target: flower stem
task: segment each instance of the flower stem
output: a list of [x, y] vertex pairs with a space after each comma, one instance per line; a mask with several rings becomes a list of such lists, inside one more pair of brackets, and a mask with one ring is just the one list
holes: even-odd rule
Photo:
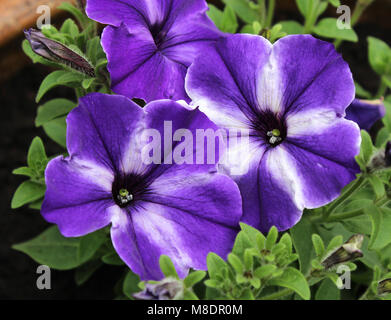
[[319, 4], [319, 0], [314, 0], [309, 2], [309, 8], [306, 18], [305, 16], [305, 21], [303, 33], [306, 34], [311, 34], [312, 32], [313, 27], [317, 19], [317, 13]]
[[268, 5], [267, 11], [266, 26], [265, 26], [266, 28], [270, 28], [272, 24], [274, 15], [275, 7], [275, 0], [269, 0]]
[[326, 220], [327, 220], [330, 215], [331, 214], [341, 205], [353, 195], [355, 191], [362, 187], [365, 182], [366, 182], [365, 179], [362, 174], [358, 179], [356, 179], [346, 191], [337, 199], [332, 203], [327, 211], [325, 216]]

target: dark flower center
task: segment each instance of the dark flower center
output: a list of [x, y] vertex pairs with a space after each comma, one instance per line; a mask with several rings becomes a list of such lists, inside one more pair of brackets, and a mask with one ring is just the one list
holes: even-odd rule
[[119, 207], [124, 208], [135, 202], [136, 200], [140, 199], [141, 195], [145, 192], [145, 187], [142, 180], [139, 176], [132, 174], [122, 175], [124, 174], [117, 174], [112, 185], [112, 196], [114, 201]]
[[256, 133], [258, 135], [266, 142], [271, 146], [274, 147], [278, 145], [283, 142], [287, 135], [287, 129], [286, 125], [285, 120], [274, 113], [270, 111], [264, 111], [266, 112], [261, 112], [256, 116], [252, 122], [252, 128]]
[[150, 31], [155, 43], [158, 49], [160, 47], [164, 41], [167, 34], [168, 33], [164, 30], [162, 30], [162, 28], [160, 24], [155, 24], [150, 27]]

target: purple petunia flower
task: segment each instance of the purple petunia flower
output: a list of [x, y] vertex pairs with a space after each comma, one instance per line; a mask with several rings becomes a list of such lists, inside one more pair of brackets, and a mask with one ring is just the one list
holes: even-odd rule
[[[216, 129], [215, 125], [200, 111], [187, 109], [176, 102], [165, 100], [150, 103], [143, 110], [126, 97], [94, 93], [80, 99], [80, 105], [70, 113], [67, 119], [67, 140], [68, 158], [58, 157], [50, 162], [45, 172], [47, 188], [42, 208], [42, 214], [47, 221], [57, 224], [62, 234], [67, 237], [75, 237], [84, 235], [111, 224], [111, 236], [114, 247], [124, 262], [143, 279], [159, 279], [163, 276], [159, 267], [159, 256], [166, 253], [173, 261], [180, 276], [184, 276], [188, 268], [206, 269], [206, 255], [212, 251], [224, 257], [231, 250], [242, 211], [239, 189], [231, 179], [216, 172], [216, 166], [204, 164], [146, 164], [142, 155], [143, 144], [141, 138], [145, 129], [155, 129], [163, 136], [164, 122], [171, 121], [172, 128], [186, 128], [192, 133], [199, 129]], [[162, 158], [169, 157], [171, 153], [163, 153]], [[173, 153], [179, 144], [174, 144]]]
[[359, 125], [360, 128], [369, 131], [376, 121], [377, 121], [384, 117], [385, 113], [385, 108], [382, 100], [380, 99], [372, 100], [368, 100], [354, 99], [350, 106], [346, 110], [346, 118], [355, 122]]
[[[219, 126], [228, 129], [235, 128], [249, 130], [249, 146], [241, 143], [229, 145], [228, 157], [241, 163], [248, 168], [248, 172], [233, 177], [239, 185], [243, 200], [243, 221], [266, 232], [273, 224], [280, 230], [286, 230], [299, 221], [304, 208], [314, 208], [324, 205], [337, 197], [344, 186], [354, 179], [359, 169], [354, 158], [359, 152], [361, 138], [357, 124], [344, 118], [345, 110], [353, 99], [355, 91], [351, 73], [348, 66], [330, 43], [318, 40], [309, 35], [287, 36], [272, 44], [261, 36], [247, 35], [233, 35], [217, 41], [214, 49], [198, 57], [189, 69], [186, 81], [186, 89], [194, 104]], [[230, 166], [228, 162], [221, 166], [230, 174]]]
[[110, 24], [105, 29], [102, 36], [102, 44], [108, 58], [108, 68], [111, 75], [113, 91], [131, 98], [141, 98], [148, 102], [156, 99], [167, 98], [177, 100], [183, 99], [189, 101], [184, 88], [184, 80], [188, 66], [192, 63], [196, 56], [222, 35], [206, 15], [207, 3], [203, 0], [88, 0], [86, 11], [89, 17], [104, 24]]

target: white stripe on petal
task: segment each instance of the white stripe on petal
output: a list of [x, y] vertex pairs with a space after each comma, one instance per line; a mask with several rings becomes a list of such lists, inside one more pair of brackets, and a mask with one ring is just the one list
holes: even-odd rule
[[195, 92], [192, 94], [193, 101], [191, 104], [192, 108], [199, 107], [199, 110], [206, 114], [208, 118], [219, 126], [229, 129], [229, 128], [244, 129], [249, 129], [247, 117], [243, 113], [239, 111], [239, 107], [235, 106], [232, 106], [232, 113], [228, 113], [228, 107], [222, 106], [218, 103], [207, 98], [200, 96]]
[[257, 96], [260, 110], [265, 111], [269, 110], [277, 114], [283, 112], [283, 95], [284, 91], [281, 77], [277, 62], [274, 55], [272, 54], [269, 59], [268, 63], [260, 70], [257, 81]]
[[112, 184], [114, 180], [114, 176], [112, 172], [106, 168], [102, 167], [95, 163], [75, 158], [72, 158], [72, 164], [71, 166], [73, 170], [77, 171], [77, 173], [84, 177], [88, 180], [102, 188], [103, 190], [111, 193], [112, 189]]
[[299, 135], [314, 135], [321, 134], [324, 130], [329, 128], [334, 125], [338, 121], [341, 119], [337, 117], [334, 110], [326, 109], [311, 109], [306, 111], [294, 113], [290, 113], [286, 118], [287, 132], [287, 136], [291, 137]]
[[[171, 259], [175, 261], [178, 266], [192, 266], [192, 259], [185, 253], [189, 248], [182, 244], [182, 236], [178, 234], [176, 227], [179, 227], [178, 222], [171, 221], [170, 219], [174, 217], [166, 218], [167, 214], [162, 206], [160, 205], [149, 203], [143, 203], [143, 210], [132, 212], [132, 218], [136, 232], [145, 234], [151, 243], [152, 242], [157, 248], [162, 248]], [[172, 210], [172, 208], [166, 208]]]
[[146, 141], [142, 140], [146, 137], [143, 134], [143, 130], [145, 130], [145, 125], [143, 121], [140, 121], [140, 125], [134, 130], [129, 138], [129, 141], [127, 142], [125, 150], [124, 150], [121, 163], [122, 167], [122, 171], [125, 173], [131, 173], [140, 175], [145, 172], [146, 166], [142, 160], [142, 149], [145, 145]]
[[281, 145], [273, 149], [270, 149], [266, 155], [266, 165], [269, 170], [269, 173], [278, 184], [278, 187], [288, 193], [291, 197], [293, 202], [295, 203], [299, 210], [303, 210], [305, 206], [305, 199], [304, 195], [302, 191], [302, 186], [300, 182], [300, 173], [296, 170], [296, 166], [295, 161], [290, 154], [290, 153], [285, 150], [282, 145]]

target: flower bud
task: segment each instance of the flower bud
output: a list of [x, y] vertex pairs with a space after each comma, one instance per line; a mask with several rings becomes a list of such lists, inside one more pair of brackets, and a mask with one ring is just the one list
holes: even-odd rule
[[379, 150], [371, 159], [369, 163], [368, 167], [371, 172], [385, 169], [391, 167], [391, 141], [388, 141], [384, 150]]
[[24, 30], [25, 35], [31, 46], [33, 52], [51, 61], [56, 62], [62, 63], [91, 77], [95, 77], [94, 69], [87, 60], [67, 47], [60, 43], [56, 41], [50, 39], [44, 36], [40, 31], [34, 29]]
[[145, 283], [145, 289], [142, 291], [133, 295], [136, 299], [145, 300], [176, 300], [182, 298], [184, 289], [182, 281], [172, 278], [166, 278], [156, 283]]
[[364, 236], [360, 234], [356, 234], [349, 238], [344, 244], [334, 251], [327, 257], [322, 261], [322, 265], [327, 269], [344, 262], [351, 261], [355, 259], [364, 256], [360, 249], [364, 240]]
[[355, 122], [359, 125], [360, 128], [368, 131], [375, 123], [375, 122], [384, 117], [385, 113], [385, 108], [383, 103], [383, 99], [370, 100], [354, 99], [350, 106], [346, 110], [346, 118]]
[[391, 293], [391, 278], [390, 278], [382, 280], [378, 284], [378, 294], [381, 295]]

